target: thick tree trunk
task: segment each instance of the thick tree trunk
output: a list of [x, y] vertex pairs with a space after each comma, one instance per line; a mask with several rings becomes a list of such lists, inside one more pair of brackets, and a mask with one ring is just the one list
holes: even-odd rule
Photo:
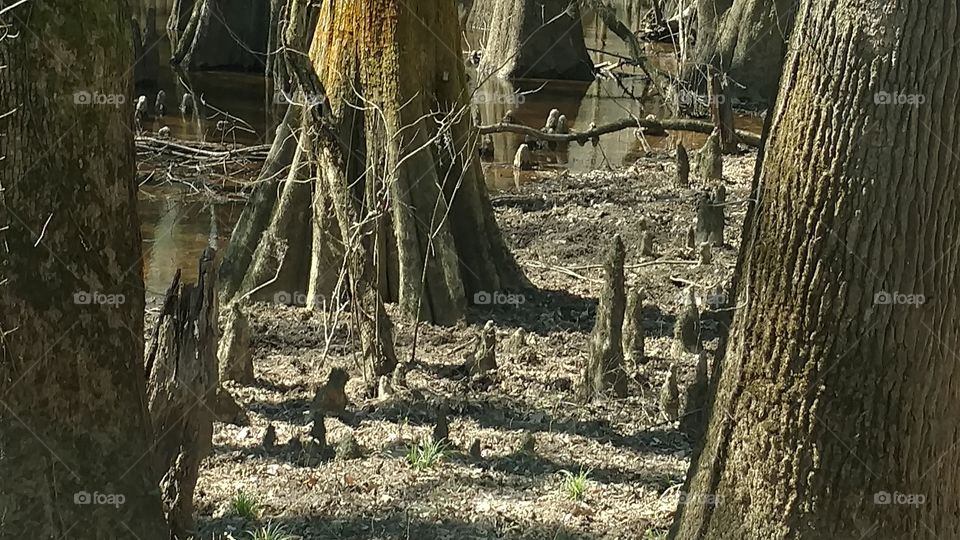
[[503, 78], [531, 78], [594, 81], [593, 64], [586, 49], [578, 4], [564, 0], [486, 0], [494, 3], [487, 7], [489, 18], [487, 39], [479, 70], [483, 74], [496, 74]]
[[142, 360], [144, 300], [134, 167], [130, 16], [124, 2], [92, 1], [84, 2], [35, 1], [23, 4], [0, 16], [6, 29], [0, 39], [0, 160], [0, 437], [0, 536], [7, 538], [114, 538], [125, 534], [144, 539], [168, 540], [170, 535], [162, 514], [150, 444], [152, 437], [146, 410]]
[[[527, 283], [502, 240], [490, 206], [476, 152], [478, 138], [471, 124], [466, 76], [459, 45], [459, 24], [453, 4], [423, 1], [402, 3], [395, 0], [372, 0], [360, 5], [324, 4], [311, 51], [314, 66], [327, 92], [331, 107], [331, 118], [347, 162], [340, 164], [354, 186], [353, 195], [360, 205], [359, 217], [389, 214], [391, 228], [375, 233], [390, 246], [371, 253], [379, 265], [397, 276], [397, 288], [379, 287], [387, 300], [397, 300], [405, 312], [442, 324], [450, 324], [463, 316], [466, 300], [476, 292], [525, 287]], [[340, 222], [345, 235], [359, 224]]]
[[792, 28], [798, 0], [699, 0], [697, 4], [698, 21], [696, 43], [688, 63], [684, 68], [684, 79], [696, 89], [706, 90], [706, 67], [710, 65], [717, 68], [732, 80], [729, 97], [745, 101], [769, 104], [774, 100], [787, 42]]
[[[296, 286], [308, 288], [313, 298], [330, 287], [318, 285], [317, 276], [326, 271], [325, 283], [339, 276], [328, 269], [342, 267], [353, 271], [352, 280], [368, 277], [384, 301], [398, 301], [406, 313], [446, 325], [462, 318], [467, 299], [477, 292], [522, 288], [529, 285], [502, 240], [487, 196], [479, 163], [474, 157], [478, 137], [470, 124], [466, 77], [459, 51], [458, 22], [452, 5], [423, 2], [422, 6], [379, 0], [370, 5], [323, 4], [311, 51], [314, 67], [327, 91], [329, 126], [309, 154], [318, 158], [310, 167], [321, 181], [302, 184], [308, 188], [289, 201], [316, 208], [312, 212], [314, 249], [286, 242], [288, 257], [291, 249], [312, 253], [308, 271], [295, 271]], [[262, 287], [270, 271], [252, 277], [256, 265], [246, 264], [244, 291]], [[244, 267], [239, 243], [227, 250], [231, 277]], [[289, 12], [293, 34], [309, 19], [294, 6]], [[275, 221], [266, 241], [291, 234], [288, 227]], [[340, 265], [316, 264], [317, 259], [344, 257]], [[263, 207], [277, 215], [265, 202], [258, 211], [248, 207], [247, 213], [263, 217]], [[307, 220], [290, 219], [287, 225], [298, 227]], [[360, 248], [365, 262], [353, 259]], [[287, 264], [280, 256], [272, 268]], [[243, 234], [248, 241], [260, 234]], [[370, 307], [369, 315], [381, 311]], [[231, 244], [243, 239], [236, 235]]]
[[[960, 75], [954, 45], [960, 37], [957, 3], [945, 0], [907, 2], [897, 9], [851, 0], [827, 4], [807, 0], [800, 9], [762, 169], [758, 204], [746, 229], [736, 313], [703, 446], [693, 464], [672, 538], [954, 538], [960, 536], [960, 497], [954, 472], [960, 469], [955, 419], [960, 413], [955, 352], [960, 345], [960, 309], [949, 298], [958, 285], [958, 248], [951, 232], [958, 227], [960, 131], [954, 120], [960, 104], [953, 86]], [[894, 92], [912, 99], [889, 101]]]

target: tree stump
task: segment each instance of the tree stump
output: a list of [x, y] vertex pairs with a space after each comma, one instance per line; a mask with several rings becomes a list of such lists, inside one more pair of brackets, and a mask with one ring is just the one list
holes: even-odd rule
[[687, 436], [690, 441], [697, 441], [702, 435], [705, 427], [708, 387], [708, 353], [701, 349], [699, 355], [693, 383], [686, 389], [686, 401], [683, 415], [680, 420], [680, 430]]
[[229, 307], [218, 351], [220, 380], [232, 380], [245, 385], [252, 384], [255, 380], [250, 348], [251, 332], [248, 318], [237, 302], [232, 302]]
[[622, 343], [624, 359], [628, 364], [636, 368], [645, 362], [645, 335], [643, 325], [643, 302], [646, 294], [639, 288], [632, 288], [627, 296], [623, 328]]
[[672, 364], [660, 392], [660, 402], [661, 412], [666, 421], [673, 421], [677, 419], [679, 415], [679, 390], [676, 379], [676, 366]]
[[697, 154], [696, 167], [696, 178], [704, 183], [708, 183], [722, 180], [722, 157], [720, 136], [718, 130], [714, 130], [708, 138]]
[[710, 242], [704, 242], [700, 244], [698, 266], [704, 266], [712, 264], [712, 255], [711, 246]]
[[497, 369], [496, 352], [497, 340], [496, 331], [493, 321], [487, 321], [484, 327], [479, 334], [479, 340], [476, 349], [468, 359], [468, 367], [471, 375], [476, 375]]
[[626, 307], [624, 270], [625, 250], [621, 237], [615, 235], [605, 266], [606, 279], [599, 300], [594, 328], [590, 340], [590, 354], [585, 371], [581, 391], [583, 399], [588, 400], [605, 393], [611, 386], [618, 397], [625, 397], [627, 393], [626, 376], [623, 369], [622, 329]]
[[515, 170], [529, 170], [533, 168], [533, 162], [530, 150], [528, 144], [521, 144], [518, 149], [515, 156], [513, 165]]
[[211, 450], [214, 414], [220, 388], [217, 365], [217, 323], [218, 307], [215, 292], [216, 276], [214, 267], [215, 251], [208, 247], [201, 257], [197, 285], [181, 284], [179, 270], [166, 294], [161, 314], [156, 323], [146, 361], [148, 407], [157, 439], [155, 443], [155, 456], [165, 474], [161, 486], [165, 513], [175, 536], [185, 538], [194, 532], [193, 497], [201, 461]]
[[716, 203], [715, 196], [707, 193], [701, 193], [698, 197], [696, 205], [695, 245], [700, 245], [706, 242], [717, 247], [723, 246], [724, 242], [724, 230], [725, 224], [724, 205]]
[[679, 187], [688, 187], [690, 184], [689, 180], [690, 170], [689, 155], [682, 141], [678, 141], [676, 147], [676, 162], [677, 172], [676, 185]]
[[700, 325], [700, 314], [697, 307], [693, 287], [687, 288], [687, 296], [685, 300], [684, 305], [677, 319], [674, 332], [676, 340], [677, 354], [681, 355], [684, 353], [696, 353], [701, 350]]
[[656, 257], [656, 253], [654, 243], [654, 236], [652, 232], [648, 230], [643, 232], [641, 239], [641, 255], [649, 257]]

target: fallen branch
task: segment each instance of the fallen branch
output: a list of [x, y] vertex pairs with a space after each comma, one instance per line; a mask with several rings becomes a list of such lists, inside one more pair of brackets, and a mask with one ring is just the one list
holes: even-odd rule
[[[669, 131], [684, 131], [709, 134], [713, 131], [714, 127], [712, 123], [693, 119], [639, 119], [630, 117], [615, 121], [584, 132], [572, 132], [568, 134], [546, 133], [538, 129], [523, 125], [502, 123], [479, 127], [480, 135], [509, 132], [527, 135], [534, 138], [551, 142], [577, 142], [582, 145], [593, 138], [627, 129], [643, 128], [658, 133]], [[735, 130], [739, 142], [752, 147], [760, 147], [760, 136], [744, 130]]]
[[206, 146], [219, 147], [209, 143], [181, 143], [149, 137], [136, 137], [137, 151], [148, 151], [163, 154], [170, 154], [180, 157], [186, 157], [220, 159], [230, 159], [234, 158], [261, 161], [265, 160], [271, 145], [262, 145], [246, 146], [225, 150], [210, 150], [203, 147]]

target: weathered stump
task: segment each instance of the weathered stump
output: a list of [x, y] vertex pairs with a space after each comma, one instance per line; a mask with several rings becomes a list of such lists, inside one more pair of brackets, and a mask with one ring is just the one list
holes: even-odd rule
[[645, 295], [644, 290], [637, 288], [632, 288], [627, 297], [623, 327], [622, 344], [625, 362], [636, 368], [645, 362], [645, 335], [643, 325], [643, 303]]
[[588, 359], [581, 390], [584, 401], [605, 393], [611, 386], [618, 397], [625, 397], [627, 393], [626, 376], [623, 369], [622, 329], [626, 307], [624, 265], [625, 259], [625, 249], [620, 235], [615, 235], [605, 266], [606, 279], [599, 300], [594, 328], [590, 340], [590, 355]]
[[497, 341], [496, 330], [492, 321], [487, 321], [484, 327], [479, 334], [476, 348], [467, 360], [467, 367], [471, 375], [478, 375], [493, 370], [497, 369], [496, 353]]
[[656, 257], [656, 253], [653, 233], [648, 230], [643, 232], [641, 239], [640, 248], [642, 256], [652, 257]]
[[700, 182], [709, 183], [722, 180], [722, 157], [720, 135], [718, 130], [714, 130], [708, 138], [697, 154], [696, 167], [696, 177]]
[[702, 193], [698, 196], [696, 210], [695, 242], [698, 246], [704, 243], [709, 243], [714, 246], [721, 247], [724, 243], [724, 230], [725, 224], [724, 205], [716, 203], [716, 195], [711, 195], [707, 193]]
[[217, 365], [217, 301], [215, 290], [214, 249], [208, 248], [201, 257], [198, 284], [180, 284], [179, 270], [166, 294], [161, 314], [156, 323], [146, 361], [148, 407], [157, 439], [155, 443], [155, 457], [161, 469], [166, 471], [161, 484], [165, 514], [176, 537], [185, 538], [194, 533], [193, 498], [201, 461], [211, 450], [214, 414], [220, 388]]
[[533, 162], [529, 146], [528, 144], [521, 144], [518, 149], [515, 156], [513, 165], [515, 170], [529, 170], [533, 168]]
[[690, 184], [689, 180], [690, 170], [689, 155], [682, 141], [678, 141], [676, 147], [676, 162], [677, 172], [676, 185], [679, 187], [688, 187]]
[[673, 421], [678, 418], [680, 405], [679, 396], [680, 394], [676, 379], [676, 366], [672, 364], [660, 392], [660, 405], [663, 418], [668, 421]]
[[685, 300], [683, 308], [677, 318], [674, 331], [676, 340], [677, 354], [690, 353], [697, 353], [702, 349], [700, 333], [700, 314], [696, 302], [694, 290], [691, 286], [687, 291], [687, 296]]
[[698, 440], [702, 436], [707, 416], [706, 411], [708, 396], [708, 353], [701, 349], [699, 355], [693, 383], [686, 389], [686, 401], [683, 415], [680, 420], [680, 430], [692, 441]]

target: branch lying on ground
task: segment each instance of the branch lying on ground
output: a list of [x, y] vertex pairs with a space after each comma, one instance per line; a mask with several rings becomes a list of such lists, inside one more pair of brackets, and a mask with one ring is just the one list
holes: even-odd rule
[[[647, 119], [626, 118], [583, 132], [574, 132], [567, 134], [558, 134], [546, 133], [538, 129], [518, 124], [509, 124], [503, 123], [479, 127], [480, 134], [486, 134], [511, 132], [530, 136], [537, 139], [552, 142], [571, 142], [575, 141], [582, 145], [593, 138], [603, 135], [632, 128], [644, 128], [654, 132], [662, 132], [674, 130], [710, 134], [715, 127], [712, 123], [704, 121], [688, 119]], [[760, 147], [760, 136], [744, 130], [736, 130], [738, 142], [754, 147]]]
[[138, 151], [154, 152], [160, 154], [168, 154], [180, 157], [217, 160], [222, 159], [245, 159], [257, 161], [262, 161], [266, 159], [270, 145], [241, 146], [233, 149], [221, 150], [210, 148], [223, 148], [223, 145], [211, 143], [189, 142], [175, 142], [168, 140], [140, 136], [136, 138], [136, 146]]

